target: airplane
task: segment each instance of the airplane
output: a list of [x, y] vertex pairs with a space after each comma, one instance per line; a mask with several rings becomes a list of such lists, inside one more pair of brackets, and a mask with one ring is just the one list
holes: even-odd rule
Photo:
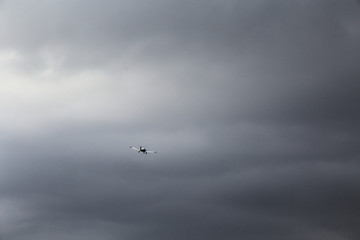
[[142, 152], [143, 154], [154, 153], [158, 153], [155, 151], [151, 151], [147, 150], [141, 146], [139, 147], [141, 148], [137, 148], [130, 146], [130, 150], [131, 149], [138, 151], [138, 153]]

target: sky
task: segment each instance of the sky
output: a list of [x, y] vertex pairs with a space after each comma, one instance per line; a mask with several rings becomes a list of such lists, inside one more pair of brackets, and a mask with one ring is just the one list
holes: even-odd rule
[[[303, 0], [299, 1], [267, 0], [103, 0], [0, 0], [0, 240], [81, 240], [86, 239], [121, 240], [198, 240], [237, 239], [248, 240], [356, 240], [360, 238], [358, 224], [360, 213], [360, 126], [360, 2], [356, 0]], [[133, 151], [128, 147], [141, 145], [159, 153], [144, 155]]]

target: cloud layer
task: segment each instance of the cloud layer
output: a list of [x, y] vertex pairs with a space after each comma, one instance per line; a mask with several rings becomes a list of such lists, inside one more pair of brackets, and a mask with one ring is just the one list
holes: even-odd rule
[[[360, 8], [357, 1], [306, 1], [297, 2], [271, 1], [151, 1], [43, 1], [5, 0], [0, 3], [0, 131], [0, 240], [40, 239], [130, 239], [278, 239], [354, 240], [360, 237], [356, 219], [360, 214], [359, 164], [359, 109]], [[158, 151], [158, 155], [141, 155], [131, 151], [127, 146], [140, 144]]]

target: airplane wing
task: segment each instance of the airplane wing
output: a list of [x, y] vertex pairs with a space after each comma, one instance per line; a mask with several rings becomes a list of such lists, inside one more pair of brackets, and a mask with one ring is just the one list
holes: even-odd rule
[[148, 153], [158, 153], [155, 151], [145, 151]]
[[140, 149], [130, 146], [130, 149], [137, 150], [135, 151], [140, 151]]

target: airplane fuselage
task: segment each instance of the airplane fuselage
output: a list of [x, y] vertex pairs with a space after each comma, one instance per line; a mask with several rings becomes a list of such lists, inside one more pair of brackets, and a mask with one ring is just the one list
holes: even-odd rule
[[142, 152], [142, 153], [147, 154], [147, 150], [144, 148], [140, 146], [140, 150], [139, 153]]

